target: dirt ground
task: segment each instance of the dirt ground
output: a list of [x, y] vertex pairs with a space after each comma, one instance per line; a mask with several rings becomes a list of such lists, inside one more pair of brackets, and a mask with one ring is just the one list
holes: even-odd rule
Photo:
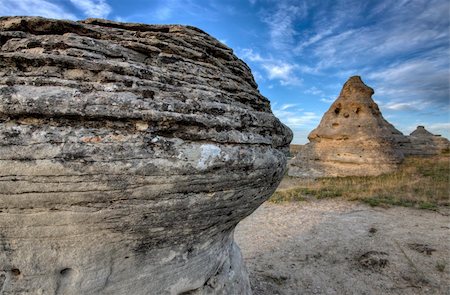
[[400, 207], [388, 208], [374, 208], [355, 202], [328, 199], [278, 205], [266, 202], [251, 215], [240, 223], [235, 232], [235, 237], [241, 249], [249, 271], [254, 295], [296, 294], [450, 294], [450, 220], [447, 209], [437, 212]]

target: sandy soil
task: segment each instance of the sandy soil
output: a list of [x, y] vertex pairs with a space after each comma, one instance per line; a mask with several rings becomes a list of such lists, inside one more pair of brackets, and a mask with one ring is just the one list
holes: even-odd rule
[[235, 232], [235, 236], [246, 261], [255, 295], [294, 294], [450, 294], [450, 245], [449, 236], [450, 222], [448, 210], [440, 213], [429, 211], [398, 207], [386, 209], [382, 208], [374, 208], [358, 203], [339, 200], [323, 200], [279, 205], [266, 203], [239, 224]]

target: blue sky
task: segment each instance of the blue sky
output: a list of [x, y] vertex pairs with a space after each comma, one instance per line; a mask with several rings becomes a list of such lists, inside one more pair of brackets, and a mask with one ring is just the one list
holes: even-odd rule
[[338, 95], [343, 83], [352, 75], [360, 75], [367, 84], [376, 90], [374, 98], [379, 105], [386, 119], [407, 135], [418, 125], [424, 125], [432, 132], [450, 137], [449, 101], [450, 56], [449, 17], [450, 4], [449, 0], [376, 0], [370, 1], [328, 0], [231, 0], [227, 1], [161, 0], [0, 0], [0, 15], [39, 15], [52, 18], [81, 19], [89, 17], [98, 17], [127, 22], [174, 24], [187, 24], [199, 27], [226, 44], [251, 67], [262, 94], [270, 99], [274, 113], [294, 131], [294, 143], [307, 143], [307, 134], [317, 126], [323, 114]]

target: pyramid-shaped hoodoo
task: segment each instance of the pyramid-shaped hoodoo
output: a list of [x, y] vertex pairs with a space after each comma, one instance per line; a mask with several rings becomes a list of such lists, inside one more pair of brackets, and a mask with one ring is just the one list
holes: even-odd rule
[[431, 137], [436, 136], [430, 132], [427, 130], [426, 130], [424, 126], [417, 126], [417, 127], [410, 135], [410, 136], [419, 137]]
[[409, 142], [407, 138], [391, 124], [384, 119], [377, 105], [372, 98], [374, 90], [363, 83], [359, 76], [352, 76], [344, 85], [339, 96], [324, 115], [318, 127], [311, 132], [308, 137], [310, 142], [304, 146], [295, 158], [290, 162], [289, 175], [293, 176], [306, 177], [343, 176], [350, 175], [377, 175], [393, 171], [403, 159], [403, 154], [397, 147], [402, 144]]

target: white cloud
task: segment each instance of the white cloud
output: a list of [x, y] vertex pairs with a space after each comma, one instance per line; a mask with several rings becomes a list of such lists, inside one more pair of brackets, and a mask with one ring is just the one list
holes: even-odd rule
[[111, 13], [112, 9], [110, 5], [104, 0], [70, 0], [71, 3], [77, 8], [82, 11], [85, 16], [88, 17], [101, 18], [105, 18]]
[[280, 111], [284, 111], [284, 110], [292, 108], [297, 106], [297, 104], [284, 104], [280, 107]]
[[318, 89], [318, 88], [314, 86], [304, 91], [304, 93], [308, 94], [317, 95], [315, 96], [324, 95], [324, 92], [320, 89]]
[[290, 106], [283, 105], [278, 109], [275, 104], [273, 107], [273, 112], [281, 121], [292, 129], [295, 129], [299, 127], [307, 127], [311, 128], [311, 129], [317, 125], [321, 117], [313, 112], [306, 112], [300, 109], [299, 110], [295, 109], [292, 110]]
[[288, 116], [285, 120], [287, 125], [295, 127], [308, 125], [309, 126], [315, 125], [317, 124], [321, 117], [313, 112], [303, 112], [303, 113], [296, 116]]
[[269, 80], [275, 80], [273, 79], [279, 80], [281, 85], [284, 86], [300, 85], [303, 81], [295, 75], [294, 71], [296, 67], [292, 64], [286, 63], [281, 63], [275, 64], [270, 62], [261, 65], [266, 71], [268, 75]]
[[288, 86], [299, 85], [302, 83], [302, 79], [294, 72], [299, 68], [296, 64], [274, 59], [275, 58], [269, 57], [264, 57], [259, 54], [254, 52], [253, 49], [241, 49], [239, 55], [245, 60], [256, 63], [265, 71], [267, 75], [267, 79], [272, 80], [278, 80], [282, 86]]
[[282, 63], [280, 64], [265, 64], [262, 66], [266, 69], [267, 73], [268, 71], [269, 79], [276, 79], [274, 78], [283, 79], [287, 79], [288, 77], [292, 72], [294, 68], [295, 67], [291, 65], [286, 63]]
[[7, 15], [36, 16], [40, 16], [50, 18], [74, 20], [78, 18], [73, 14], [65, 10], [63, 7], [46, 0], [0, 0], [0, 15]]
[[424, 106], [422, 102], [418, 101], [412, 101], [410, 102], [390, 102], [386, 104], [379, 103], [381, 104], [379, 105], [385, 109], [387, 109], [397, 111], [405, 111], [420, 110], [426, 107], [427, 106]]
[[392, 110], [415, 110], [416, 108], [417, 102], [409, 103], [398, 103], [392, 102], [385, 105], [384, 104], [384, 108]]
[[270, 58], [264, 58], [258, 53], [256, 53], [252, 50], [254, 49], [243, 48], [245, 49], [242, 49], [239, 55], [244, 59], [248, 59], [249, 61], [256, 62], [265, 62], [273, 60]]
[[328, 104], [332, 103], [336, 100], [334, 99], [333, 99], [329, 98], [331, 99], [327, 98], [324, 97], [320, 99], [320, 101]]

